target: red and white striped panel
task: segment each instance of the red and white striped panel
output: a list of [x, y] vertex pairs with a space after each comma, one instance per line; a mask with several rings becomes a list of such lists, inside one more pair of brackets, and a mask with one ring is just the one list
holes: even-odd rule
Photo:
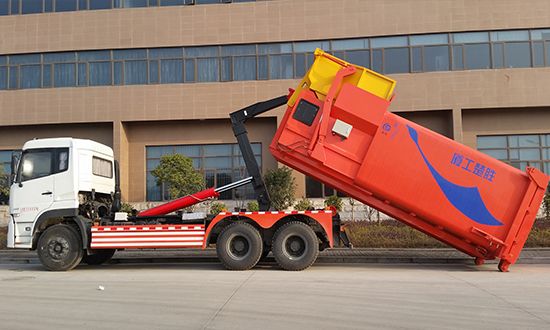
[[174, 248], [197, 247], [202, 247], [205, 234], [205, 225], [144, 225], [142, 226], [95, 226], [91, 228], [92, 239], [90, 247], [94, 249], [109, 249], [122, 248], [126, 249], [155, 248]]
[[244, 212], [220, 212], [219, 215], [255, 215], [260, 214], [258, 215], [271, 214], [276, 215], [283, 214], [287, 215], [294, 214], [318, 214], [323, 213], [330, 214], [333, 212], [329, 210], [314, 210], [312, 211], [266, 211]]

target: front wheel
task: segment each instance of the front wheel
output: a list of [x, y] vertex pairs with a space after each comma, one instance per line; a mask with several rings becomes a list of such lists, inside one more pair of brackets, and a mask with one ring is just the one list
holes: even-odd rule
[[318, 255], [319, 249], [319, 241], [315, 233], [310, 226], [301, 222], [289, 222], [277, 230], [275, 234], [272, 246], [272, 251], [276, 261], [283, 269], [293, 271], [299, 271], [310, 267], [315, 261]]
[[82, 242], [78, 233], [77, 230], [68, 225], [62, 224], [58, 224], [50, 227], [40, 236], [37, 246], [37, 251], [39, 259], [44, 266], [49, 270], [56, 271], [66, 271], [74, 268], [79, 264], [83, 256], [83, 251]]
[[107, 249], [103, 250], [97, 250], [92, 254], [84, 254], [82, 261], [83, 262], [89, 265], [100, 265], [110, 260], [113, 256], [116, 251], [115, 249]]
[[262, 254], [262, 249], [263, 245], [262, 238], [258, 230], [248, 223], [241, 222], [237, 222], [229, 225], [223, 229], [218, 238], [216, 245], [217, 253], [218, 257], [224, 266], [230, 270], [248, 270], [255, 266], [258, 262]]

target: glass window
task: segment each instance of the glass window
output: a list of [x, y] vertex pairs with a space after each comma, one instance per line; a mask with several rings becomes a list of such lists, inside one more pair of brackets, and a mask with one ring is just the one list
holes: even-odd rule
[[183, 0], [160, 0], [160, 5], [163, 6], [169, 6], [184, 5], [185, 3], [185, 1]]
[[53, 6], [54, 0], [44, 0], [44, 12], [53, 12]]
[[174, 58], [178, 59], [183, 57], [183, 49], [181, 48], [158, 48], [154, 49], [150, 49], [149, 52], [149, 57], [152, 59]]
[[7, 0], [1, 0], [0, 3], [0, 15], [9, 15], [9, 1]]
[[490, 52], [488, 44], [465, 44], [464, 47], [464, 59], [465, 69], [486, 69], [490, 68]]
[[527, 30], [516, 30], [512, 31], [500, 31], [492, 32], [490, 33], [491, 39], [491, 41], [495, 42], [498, 41], [520, 41], [529, 40], [529, 34]]
[[21, 162], [21, 166], [20, 181], [23, 182], [34, 179], [46, 176], [52, 174], [52, 151], [29, 151], [24, 153]]
[[89, 9], [93, 10], [102, 9], [111, 9], [112, 7], [112, 0], [89, 0]]
[[293, 64], [292, 55], [288, 54], [289, 55], [273, 55], [269, 57], [269, 73], [270, 79], [291, 79], [293, 72]]
[[112, 178], [113, 176], [113, 166], [111, 161], [107, 160], [94, 156], [92, 158], [92, 172], [94, 175], [108, 178]]
[[76, 11], [77, 9], [77, 4], [76, 0], [56, 0], [55, 3], [55, 11], [57, 12], [72, 11]]
[[0, 89], [3, 90], [8, 88], [8, 71], [7, 67], [3, 66], [5, 67], [0, 67]]
[[111, 52], [107, 50], [103, 51], [90, 51], [78, 52], [78, 60], [81, 61], [92, 61], [107, 60], [111, 60]]
[[43, 66], [42, 79], [42, 86], [45, 87], [50, 87], [52, 86], [51, 65], [45, 65]]
[[218, 75], [219, 77], [218, 58], [213, 58], [204, 59], [200, 58], [202, 59], [197, 59], [197, 76], [198, 74], [197, 80], [200, 82], [211, 82], [220, 80], [219, 79]]
[[489, 37], [487, 32], [469, 32], [465, 33], [454, 33], [453, 35], [453, 39], [454, 43], [458, 44], [463, 43], [480, 43], [487, 42], [489, 41]]
[[539, 136], [537, 135], [520, 135], [519, 137], [518, 135], [519, 141], [519, 147], [531, 147], [540, 146]]
[[548, 156], [550, 148], [546, 147], [547, 139], [550, 135], [545, 134], [539, 135], [533, 134], [529, 135], [489, 136], [477, 136], [478, 148], [480, 151], [498, 159], [505, 161], [513, 166], [523, 170], [528, 166], [535, 167], [539, 169], [546, 169], [550, 160]]
[[233, 66], [231, 57], [222, 57], [221, 60], [221, 81], [228, 81], [232, 80], [232, 66]]
[[531, 30], [531, 39], [534, 40], [550, 40], [550, 29], [545, 29], [541, 30]]
[[159, 61], [150, 61], [149, 64], [149, 82], [153, 84], [159, 83]]
[[194, 82], [195, 80], [195, 60], [191, 59], [186, 59], [185, 62], [185, 82]]
[[267, 55], [262, 55], [264, 56], [258, 56], [258, 80], [264, 80], [268, 79], [269, 75], [268, 74], [269, 69], [268, 66], [268, 59]]
[[331, 49], [334, 50], [346, 50], [363, 49], [367, 49], [369, 46], [368, 39], [350, 39], [346, 40], [335, 40], [331, 41]]
[[127, 8], [146, 7], [147, 7], [147, 0], [124, 0], [123, 3], [123, 7]]
[[[148, 200], [162, 200], [168, 198], [167, 190], [165, 185], [158, 185], [154, 177], [150, 174], [152, 170], [158, 166], [163, 155], [178, 153], [190, 157], [193, 162], [193, 166], [204, 175], [208, 187], [214, 186], [218, 187], [238, 180], [248, 176], [246, 169], [238, 148], [237, 144], [215, 144], [209, 145], [204, 145], [155, 146], [151, 147], [146, 147], [147, 195]], [[238, 189], [227, 192], [221, 195], [220, 199], [250, 198], [254, 197], [253, 189], [250, 184]], [[257, 143], [252, 143], [252, 147], [256, 160], [261, 169], [261, 144]]]
[[22, 14], [41, 13], [43, 10], [42, 5], [42, 0], [22, 0], [21, 6]]
[[506, 148], [507, 146], [507, 141], [506, 136], [481, 136], [477, 138], [477, 147], [478, 149], [487, 148]]
[[447, 44], [448, 42], [448, 38], [447, 34], [432, 34], [428, 35], [423, 35], [411, 36], [410, 39], [410, 45], [412, 46], [423, 45], [434, 45]]
[[56, 172], [60, 172], [64, 171], [68, 169], [68, 157], [69, 153], [68, 149], [57, 149], [59, 150], [58, 152], [57, 167]]
[[[138, 61], [126, 61], [124, 67], [124, 72], [125, 84], [129, 85], [136, 84], [147, 84], [147, 61], [143, 60]], [[168, 60], [163, 60], [166, 61]]]
[[20, 88], [37, 88], [41, 87], [41, 65], [22, 65], [20, 69]]
[[237, 81], [244, 80], [256, 80], [256, 56], [240, 56], [233, 58], [233, 80]]
[[43, 55], [43, 59], [44, 63], [53, 63], [70, 62], [74, 62], [76, 57], [74, 52], [65, 52], [61, 53], [47, 53]]
[[449, 46], [424, 46], [424, 71], [449, 71]]
[[11, 66], [13, 67], [9, 67], [9, 86], [7, 86], [11, 89], [16, 89], [19, 87], [18, 84], [19, 68], [16, 66]]
[[116, 85], [122, 85], [123, 81], [123, 62], [118, 61], [113, 63], [113, 84]]
[[505, 55], [504, 53], [505, 59], [506, 67], [512, 68], [517, 67], [531, 67], [531, 59], [529, 42], [523, 42], [519, 43], [515, 42], [513, 43], [506, 43], [505, 46]]
[[183, 82], [183, 60], [179, 59], [166, 59], [160, 61], [160, 65], [161, 69], [160, 70], [161, 76], [160, 83], [179, 83]]
[[533, 66], [536, 67], [540, 67], [544, 66], [544, 50], [543, 43], [541, 42], [533, 42], [533, 49], [532, 47], [533, 55]]
[[384, 50], [384, 73], [405, 73], [409, 72], [409, 48], [389, 48]]
[[492, 45], [493, 57], [493, 68], [503, 68], [504, 66], [504, 50], [503, 52], [504, 47], [503, 44], [499, 43], [500, 44], [494, 44]]
[[113, 59], [118, 60], [140, 59], [146, 59], [147, 57], [147, 50], [145, 49], [137, 49], [133, 50], [114, 50], [113, 53]]
[[189, 47], [185, 48], [185, 56], [188, 58], [193, 57], [191, 58], [198, 57], [214, 57], [219, 55], [219, 47], [215, 46], [203, 46], [199, 47]]
[[464, 69], [463, 52], [463, 46], [454, 46], [452, 47], [453, 55], [452, 53], [453, 59], [453, 70], [460, 70]]
[[314, 52], [316, 48], [319, 48], [323, 50], [329, 50], [330, 45], [328, 41], [309, 41], [307, 42], [298, 42], [294, 43], [294, 52], [299, 53], [310, 52]]
[[380, 48], [395, 47], [408, 46], [407, 36], [399, 36], [397, 37], [389, 37], [375, 38], [371, 39], [371, 47], [374, 48]]
[[254, 45], [235, 45], [231, 46], [222, 46], [221, 49], [221, 56], [226, 56], [245, 55], [255, 55], [256, 53], [256, 46]]
[[13, 55], [9, 57], [9, 63], [12, 64], [36, 64], [40, 63], [41, 55], [39, 54], [28, 54], [26, 55]]
[[11, 13], [12, 15], [20, 13], [19, 8], [20, 5], [19, 0], [11, 0]]
[[288, 53], [292, 53], [292, 44], [288, 43], [280, 43], [276, 44], [262, 44], [258, 45], [258, 53], [261, 54], [277, 54]]
[[87, 5], [88, 0], [78, 0], [78, 9], [81, 10], [87, 10], [88, 8], [88, 3]]
[[347, 51], [345, 54], [345, 58], [348, 62], [361, 66], [368, 68], [370, 68], [370, 52], [367, 50], [356, 50], [352, 51]]
[[78, 77], [78, 85], [81, 86], [87, 86], [88, 84], [87, 65], [86, 63], [78, 63], [78, 73], [77, 71]]
[[76, 69], [75, 64], [68, 64], [63, 63], [59, 64], [54, 64], [54, 87], [67, 87], [76, 85]]
[[111, 62], [89, 62], [90, 74], [90, 85], [92, 86], [107, 85], [111, 85], [112, 83]]

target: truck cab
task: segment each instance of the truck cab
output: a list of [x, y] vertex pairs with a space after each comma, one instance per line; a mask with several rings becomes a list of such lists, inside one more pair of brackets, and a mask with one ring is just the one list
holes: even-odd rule
[[47, 139], [31, 140], [24, 144], [20, 160], [16, 160], [12, 162], [14, 176], [11, 184], [9, 210], [11, 218], [8, 225], [8, 239], [7, 246], [11, 248], [23, 248], [34, 249], [36, 246], [38, 234], [47, 227], [57, 222], [61, 223], [71, 221], [79, 228], [86, 224], [77, 224], [76, 217], [83, 216], [88, 219], [98, 218], [108, 213], [110, 209], [115, 188], [114, 159], [113, 150], [109, 147], [90, 140], [70, 138], [49, 138]]

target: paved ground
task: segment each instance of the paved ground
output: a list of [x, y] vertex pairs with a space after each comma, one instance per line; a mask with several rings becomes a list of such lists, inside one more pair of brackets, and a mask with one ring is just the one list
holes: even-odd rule
[[39, 265], [32, 264], [0, 265], [0, 328], [5, 329], [215, 329], [364, 329], [403, 328], [426, 329], [535, 329], [550, 328], [550, 265], [515, 265], [510, 273], [498, 273], [493, 264], [479, 267], [459, 264], [416, 264], [398, 265], [376, 264], [318, 264], [304, 272], [285, 272], [267, 264], [246, 272], [224, 271], [218, 263], [173, 263], [168, 264], [118, 264], [96, 267], [82, 266], [72, 271], [59, 273], [43, 271]]
[[[321, 263], [412, 263], [431, 264], [435, 263], [458, 264], [473, 264], [473, 258], [454, 249], [370, 249], [362, 248], [352, 249], [329, 249], [321, 252], [317, 261]], [[138, 250], [118, 251], [115, 255], [113, 263], [171, 263], [194, 262], [218, 262], [215, 249], [166, 249], [164, 250]], [[0, 264], [28, 263], [32, 264], [39, 263], [35, 251], [15, 250], [0, 250]], [[525, 248], [521, 254], [518, 263], [539, 264], [550, 264], [550, 248]], [[488, 263], [497, 263], [497, 261], [488, 261]], [[268, 258], [273, 262], [273, 258]]]

